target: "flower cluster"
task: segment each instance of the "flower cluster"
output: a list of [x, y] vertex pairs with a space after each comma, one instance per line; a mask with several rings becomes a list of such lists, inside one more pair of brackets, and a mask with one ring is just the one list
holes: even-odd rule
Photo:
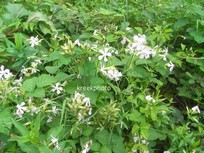
[[[148, 46], [147, 45], [146, 36], [144, 35], [137, 34], [139, 35], [135, 35], [133, 38], [133, 42], [129, 43], [126, 50], [127, 52], [134, 55], [139, 56], [140, 59], [147, 59], [151, 57], [152, 56], [153, 58], [156, 54], [156, 51]], [[125, 43], [125, 40], [123, 40], [123, 43]]]
[[79, 121], [83, 120], [86, 117], [84, 116], [90, 115], [92, 114], [92, 110], [90, 100], [90, 98], [85, 96], [86, 95], [76, 92], [73, 98], [72, 97], [72, 102], [70, 103], [68, 103], [68, 105], [76, 114]]
[[101, 73], [105, 76], [107, 76], [110, 80], [119, 81], [122, 76], [122, 73], [118, 71], [115, 67], [108, 67], [106, 68], [102, 65], [100, 69]]
[[3, 65], [1, 65], [0, 70], [0, 80], [4, 81], [8, 79], [14, 75], [10, 72], [10, 70], [9, 69], [5, 69]]

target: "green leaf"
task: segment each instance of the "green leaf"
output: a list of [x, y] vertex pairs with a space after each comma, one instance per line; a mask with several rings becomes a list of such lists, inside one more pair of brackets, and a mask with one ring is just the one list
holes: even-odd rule
[[100, 153], [112, 153], [112, 150], [107, 146], [102, 146], [100, 150]]
[[101, 146], [100, 143], [96, 142], [92, 142], [94, 143], [92, 144], [90, 150], [94, 151], [95, 152], [101, 151], [100, 150]]
[[108, 145], [110, 141], [110, 133], [106, 130], [102, 130], [104, 131], [99, 131], [98, 133], [94, 135], [94, 138], [103, 145]]
[[30, 153], [38, 153], [38, 149], [30, 143], [22, 143], [18, 142], [19, 145], [23, 152]]
[[42, 88], [37, 88], [36, 91], [35, 89], [33, 93], [27, 93], [26, 96], [29, 97], [34, 97], [41, 98], [45, 97], [45, 90]]
[[[50, 21], [48, 17], [40, 12], [35, 12], [31, 14], [30, 14], [28, 18], [29, 23], [30, 22], [35, 22], [33, 23], [38, 22], [36, 23], [40, 22], [44, 22], [43, 23], [48, 25], [51, 31], [54, 32], [56, 31], [56, 29], [53, 23], [53, 22]], [[48, 32], [47, 30], [46, 32]]]
[[37, 79], [37, 87], [40, 88], [51, 85], [52, 84], [55, 82], [55, 78], [54, 77], [47, 74], [44, 74], [40, 75]]
[[52, 150], [50, 150], [48, 146], [44, 145], [40, 145], [39, 147], [38, 145], [38, 150], [42, 153], [53, 153]]
[[28, 136], [29, 135], [29, 131], [28, 130], [24, 125], [19, 122], [15, 121], [17, 120], [12, 119], [12, 122], [16, 129], [24, 136]]
[[17, 49], [21, 50], [22, 48], [23, 41], [22, 36], [22, 34], [20, 33], [15, 33], [14, 35], [14, 39], [16, 46]]
[[145, 117], [141, 115], [141, 113], [140, 112], [136, 110], [132, 110], [130, 114], [128, 115], [128, 119], [135, 122], [145, 122]]
[[89, 126], [85, 127], [84, 127], [82, 131], [84, 136], [90, 136], [91, 135], [93, 131], [93, 127], [87, 127]]
[[46, 66], [45, 68], [47, 72], [51, 74], [55, 74], [59, 69], [59, 66]]
[[3, 134], [9, 135], [10, 131], [9, 131], [12, 125], [12, 117], [9, 110], [7, 109], [3, 110], [1, 110], [0, 113], [0, 133], [5, 133]]
[[37, 79], [38, 78], [34, 77], [30, 79], [27, 79], [22, 85], [21, 89], [25, 91], [32, 92], [33, 92], [36, 86], [37, 80]]

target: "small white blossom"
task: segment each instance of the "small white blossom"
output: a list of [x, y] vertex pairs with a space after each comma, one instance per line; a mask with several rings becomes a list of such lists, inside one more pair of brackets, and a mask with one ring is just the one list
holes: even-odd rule
[[121, 39], [121, 44], [124, 45], [126, 44], [127, 40], [124, 36], [122, 40]]
[[55, 117], [58, 113], [59, 109], [54, 105], [53, 107], [52, 105], [52, 112], [54, 115]]
[[167, 58], [166, 58], [168, 54], [168, 49], [166, 47], [164, 50], [165, 53], [163, 54], [159, 54], [159, 56], [163, 57], [163, 60], [166, 61], [167, 61]]
[[31, 114], [33, 117], [34, 113], [37, 114], [41, 111], [37, 108], [38, 107], [32, 106], [30, 108]]
[[58, 150], [60, 150], [60, 145], [59, 147], [58, 139], [51, 135], [51, 141]]
[[75, 40], [74, 44], [78, 46], [81, 46], [81, 44], [78, 38], [77, 40]]
[[155, 99], [150, 96], [152, 95], [148, 95], [144, 98], [148, 101], [152, 101], [154, 104], [156, 102]]
[[105, 65], [101, 65], [101, 66], [100, 70], [102, 74], [106, 76], [107, 74], [106, 70], [104, 66]]
[[83, 146], [84, 150], [83, 148], [82, 153], [88, 153], [90, 149], [90, 147], [92, 144], [92, 140], [89, 141]]
[[133, 142], [136, 143], [139, 139], [139, 137], [135, 134], [133, 138]]
[[91, 107], [88, 113], [90, 116], [92, 113], [92, 109]]
[[30, 40], [30, 44], [32, 48], [33, 47], [37, 45], [42, 41], [38, 39], [38, 36], [34, 37], [35, 36], [31, 36], [29, 40]]
[[99, 31], [100, 30], [94, 30], [93, 35], [98, 35]]
[[162, 153], [170, 153], [170, 151], [165, 151]]
[[78, 120], [80, 121], [84, 119], [84, 117], [79, 111], [78, 116]]
[[146, 42], [146, 36], [144, 35], [137, 34], [139, 35], [136, 35], [133, 37], [134, 41], [135, 42], [139, 45], [145, 44]]
[[117, 81], [121, 78], [119, 77], [122, 77], [122, 73], [120, 72], [116, 69], [110, 69], [109, 71], [108, 69], [107, 75], [110, 80], [113, 80]]
[[97, 58], [100, 60], [104, 59], [105, 63], [106, 62], [109, 60], [106, 58], [113, 55], [110, 53], [108, 48], [103, 49], [105, 50], [99, 50], [99, 52], [103, 55], [101, 55]]
[[22, 86], [22, 84], [21, 84], [23, 80], [21, 76], [19, 79], [14, 80], [14, 82], [12, 84], [19, 86]]
[[170, 69], [171, 72], [174, 68], [174, 64], [170, 61], [167, 65]]
[[146, 46], [144, 46], [143, 49], [142, 49], [135, 54], [138, 55], [140, 59], [146, 59], [150, 58], [150, 56], [152, 53], [152, 49], [150, 47]]
[[26, 109], [28, 108], [24, 106], [25, 104], [25, 102], [21, 102], [23, 103], [17, 105], [16, 108], [17, 106], [16, 114], [21, 118], [24, 113], [24, 111], [28, 110]]
[[63, 88], [61, 87], [59, 82], [54, 85], [51, 85], [52, 89], [51, 91], [53, 92], [57, 92], [55, 93], [60, 94], [63, 90]]
[[85, 104], [85, 106], [89, 107], [90, 105], [90, 98], [86, 97], [83, 99], [83, 101]]
[[10, 70], [9, 69], [5, 69], [3, 65], [1, 65], [0, 70], [0, 80], [4, 81], [5, 80], [11, 77], [12, 76], [14, 75], [10, 72]]
[[35, 63], [38, 65], [42, 64], [41, 60], [37, 59], [36, 58]]
[[47, 119], [47, 123], [53, 122], [52, 121], [52, 117], [50, 117]]
[[192, 109], [193, 113], [194, 112], [200, 113], [200, 110], [198, 106], [194, 106]]
[[22, 67], [21, 73], [24, 74], [28, 73], [28, 69], [23, 66]]

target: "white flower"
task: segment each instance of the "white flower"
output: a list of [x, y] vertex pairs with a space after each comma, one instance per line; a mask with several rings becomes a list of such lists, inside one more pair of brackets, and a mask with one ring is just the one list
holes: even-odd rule
[[11, 77], [12, 76], [14, 75], [9, 71], [11, 70], [8, 69], [4, 69], [4, 67], [5, 66], [1, 65], [0, 70], [0, 79], [3, 81]]
[[14, 82], [12, 84], [19, 86], [22, 86], [22, 84], [21, 84], [23, 80], [21, 76], [19, 79], [14, 80]]
[[78, 120], [80, 121], [84, 119], [84, 117], [79, 111], [78, 116]]
[[194, 112], [200, 113], [200, 110], [198, 106], [194, 106], [192, 109], [193, 113]]
[[53, 40], [57, 40], [58, 35], [56, 33], [53, 38]]
[[55, 117], [58, 113], [59, 109], [54, 105], [53, 107], [52, 105], [52, 112], [54, 115]]
[[104, 66], [105, 65], [101, 65], [101, 66], [100, 70], [103, 75], [106, 76], [107, 74], [106, 70]]
[[92, 113], [92, 109], [91, 107], [88, 113], [90, 116]]
[[140, 59], [146, 59], [150, 58], [150, 56], [152, 53], [152, 49], [149, 47], [148, 46], [144, 46], [143, 49], [137, 52], [136, 55], [138, 55]]
[[133, 37], [134, 41], [135, 42], [139, 45], [147, 43], [146, 42], [146, 36], [144, 35], [137, 34], [139, 35], [136, 35]]
[[32, 48], [33, 47], [39, 44], [39, 42], [40, 42], [42, 41], [38, 39], [38, 36], [34, 37], [35, 36], [31, 36], [29, 40], [30, 40], [30, 44]]
[[89, 141], [85, 144], [83, 148], [84, 148], [82, 151], [82, 153], [88, 153], [90, 149], [90, 147], [92, 144], [92, 140]]
[[119, 77], [122, 77], [122, 73], [120, 72], [116, 69], [110, 69], [109, 71], [108, 69], [107, 75], [110, 80], [113, 80], [117, 81], [121, 78]]
[[17, 107], [16, 113], [19, 117], [23, 117], [21, 116], [25, 113], [23, 112], [27, 110], [27, 107], [23, 106], [25, 105], [25, 102], [21, 102], [23, 103], [17, 105], [16, 107]]
[[78, 102], [82, 100], [81, 99], [85, 97], [84, 95], [77, 92], [78, 93], [75, 93], [74, 97], [74, 101]]
[[99, 31], [100, 30], [94, 30], [93, 35], [98, 35]]
[[32, 106], [30, 108], [32, 117], [34, 113], [37, 114], [41, 111], [37, 108], [38, 107]]
[[112, 56], [112, 54], [110, 53], [108, 48], [103, 49], [105, 50], [99, 50], [99, 52], [103, 55], [101, 55], [97, 58], [100, 60], [104, 59], [105, 63], [106, 62], [108, 61], [107, 57], [109, 56]]
[[124, 36], [122, 40], [121, 39], [121, 44], [124, 45], [126, 44], [127, 40]]
[[164, 50], [165, 53], [163, 54], [159, 54], [159, 56], [163, 57], [163, 60], [166, 61], [168, 59], [166, 58], [168, 54], [168, 49], [166, 47]]
[[85, 104], [85, 106], [89, 107], [90, 105], [90, 98], [86, 97], [83, 99], [83, 101]]
[[139, 137], [135, 134], [133, 138], [134, 143], [136, 143], [139, 139]]
[[53, 122], [52, 121], [52, 117], [50, 117], [47, 119], [47, 123]]
[[24, 74], [26, 74], [28, 71], [28, 69], [23, 66], [22, 67], [21, 73]]
[[58, 139], [51, 135], [51, 141], [58, 150], [60, 150], [60, 145], [59, 147]]
[[174, 64], [170, 61], [167, 65], [170, 69], [170, 71], [172, 71], [174, 67]]
[[74, 44], [78, 46], [81, 46], [81, 44], [78, 38], [77, 40], [75, 40]]
[[41, 60], [37, 59], [35, 61], [36, 65], [42, 64]]
[[148, 95], [144, 98], [148, 101], [152, 101], [154, 104], [156, 102], [155, 99], [152, 98], [151, 95]]
[[52, 89], [51, 91], [53, 92], [57, 92], [55, 93], [60, 94], [63, 90], [63, 88], [61, 87], [59, 82], [54, 85], [51, 85]]
[[162, 153], [170, 153], [170, 151], [165, 151]]

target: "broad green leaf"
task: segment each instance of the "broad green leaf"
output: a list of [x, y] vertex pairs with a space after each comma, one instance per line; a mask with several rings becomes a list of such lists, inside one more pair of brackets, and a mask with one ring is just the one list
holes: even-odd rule
[[44, 14], [43, 14], [40, 12], [33, 12], [35, 13], [31, 13], [28, 18], [29, 23], [30, 22], [35, 22], [33, 23], [38, 22], [36, 23], [40, 22], [44, 22], [44, 24], [47, 24], [50, 28], [53, 33], [54, 31], [55, 33], [56, 29], [53, 23], [53, 22], [50, 21], [48, 17]]
[[0, 113], [0, 133], [5, 133], [3, 134], [9, 135], [9, 131], [12, 125], [12, 117], [10, 113], [10, 110], [6, 109], [5, 110], [1, 110]]
[[38, 78], [34, 77], [30, 79], [27, 79], [22, 85], [21, 89], [25, 91], [32, 92], [33, 92], [36, 86], [37, 80], [37, 79]]
[[27, 93], [26, 96], [29, 97], [34, 97], [41, 98], [45, 97], [45, 90], [42, 88], [38, 88], [34, 90], [35, 91], [31, 93]]
[[57, 73], [57, 75], [55, 77], [55, 81], [58, 82], [66, 80], [72, 76], [73, 75], [69, 75], [63, 72], [61, 72]]
[[142, 115], [139, 111], [135, 110], [132, 110], [130, 114], [128, 115], [128, 119], [135, 122], [145, 122], [145, 117], [143, 116]]
[[40, 145], [39, 144], [38, 149], [40, 152], [41, 153], [53, 153], [52, 150], [51, 151], [47, 145]]
[[16, 129], [20, 132], [22, 136], [28, 136], [29, 135], [29, 131], [28, 130], [24, 125], [19, 122], [15, 121], [17, 120], [12, 119], [12, 122]]
[[96, 142], [92, 142], [94, 143], [92, 144], [90, 150], [94, 151], [95, 152], [101, 151], [100, 150], [101, 146], [100, 143]]
[[48, 86], [54, 83], [55, 82], [55, 78], [54, 77], [47, 74], [44, 74], [40, 75], [37, 79], [37, 87], [41, 88], [47, 86]]
[[45, 68], [47, 72], [51, 74], [55, 74], [59, 69], [59, 66], [46, 66]]
[[91, 135], [93, 131], [93, 127], [86, 126], [88, 127], [84, 127], [82, 131], [84, 136], [90, 136]]
[[100, 153], [112, 153], [112, 150], [107, 146], [103, 145], [100, 150]]
[[39, 153], [37, 148], [30, 143], [22, 143], [18, 142], [19, 145], [22, 150], [23, 151], [27, 153]]
[[94, 138], [103, 145], [108, 145], [110, 141], [110, 133], [106, 130], [102, 130], [104, 131], [100, 131], [94, 135]]

